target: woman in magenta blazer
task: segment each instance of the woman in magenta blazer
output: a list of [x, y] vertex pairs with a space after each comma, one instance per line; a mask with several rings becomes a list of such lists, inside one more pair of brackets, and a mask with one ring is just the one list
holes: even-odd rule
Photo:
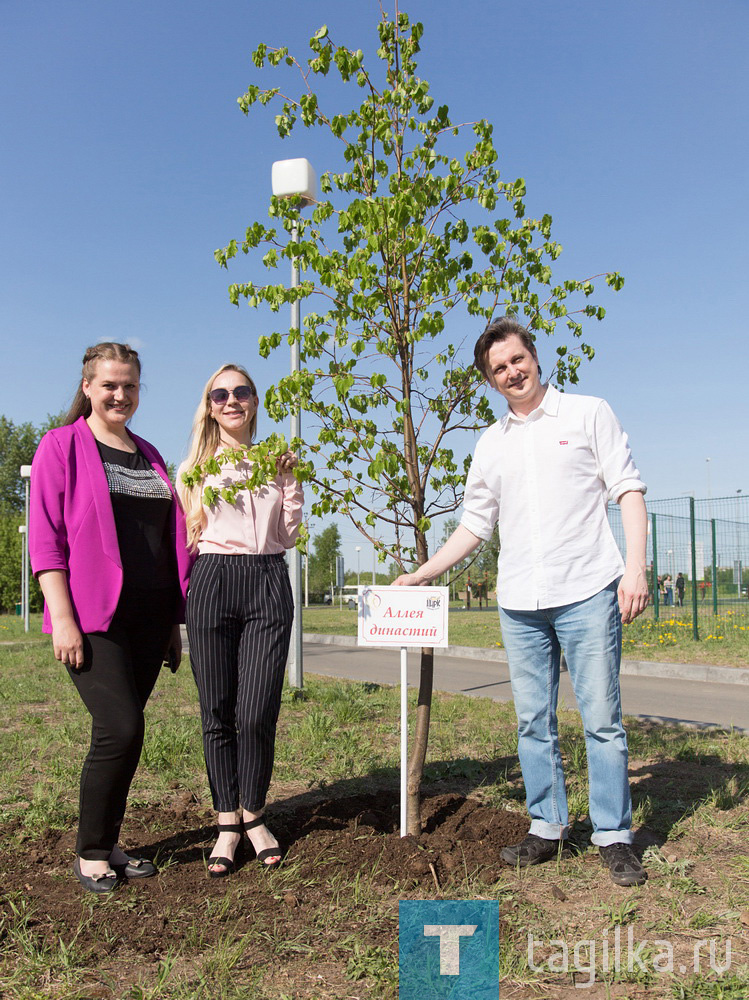
[[65, 665], [92, 719], [91, 745], [81, 774], [79, 824], [74, 872], [84, 887], [95, 892], [111, 892], [120, 877], [135, 878], [156, 874], [153, 863], [129, 856], [117, 846], [129, 788], [141, 754], [144, 730], [143, 710], [166, 657], [175, 670], [181, 655], [179, 624], [182, 620], [191, 561], [187, 549], [184, 517], [161, 456], [150, 444], [130, 432], [126, 426], [139, 405], [140, 362], [136, 351], [120, 343], [99, 343], [85, 352], [81, 382], [65, 424], [43, 436], [31, 466], [30, 557], [45, 598], [44, 630], [52, 634], [55, 657]]

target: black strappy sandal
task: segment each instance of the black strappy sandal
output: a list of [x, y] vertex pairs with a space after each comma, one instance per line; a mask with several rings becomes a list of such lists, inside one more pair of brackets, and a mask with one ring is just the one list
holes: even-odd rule
[[[281, 864], [283, 860], [283, 851], [280, 845], [276, 847], [272, 847], [264, 849], [259, 852], [256, 851], [256, 859], [265, 870], [272, 870], [278, 868]], [[265, 824], [265, 816], [263, 815], [249, 822], [243, 821], [244, 832], [250, 845], [255, 850], [249, 837], [249, 830], [258, 826]], [[277, 857], [276, 861], [270, 863], [266, 863], [266, 859], [271, 857]]]
[[[233, 873], [236, 869], [235, 860], [224, 857], [218, 857], [210, 856], [207, 861], [208, 867], [208, 875], [212, 878], [223, 878]], [[241, 843], [241, 835], [243, 831], [243, 826], [240, 822], [236, 824], [217, 824], [217, 830], [219, 833], [224, 832], [240, 833], [240, 844], [237, 845], [237, 851]], [[211, 865], [221, 865], [225, 869], [222, 871], [217, 871], [211, 870]]]

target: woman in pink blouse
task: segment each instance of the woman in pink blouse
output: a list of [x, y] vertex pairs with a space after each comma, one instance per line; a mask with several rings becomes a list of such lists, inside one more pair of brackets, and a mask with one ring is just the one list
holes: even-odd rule
[[[276, 479], [259, 489], [239, 491], [234, 506], [221, 499], [209, 507], [201, 500], [206, 485], [221, 489], [247, 477], [248, 463], [224, 464], [219, 475], [206, 477], [200, 484], [188, 488], [177, 475], [187, 522], [188, 546], [199, 554], [190, 579], [186, 616], [191, 660], [200, 698], [205, 757], [214, 808], [218, 814], [218, 839], [208, 863], [210, 877], [225, 877], [234, 870], [234, 857], [244, 830], [261, 864], [270, 869], [280, 864], [282, 853], [278, 842], [265, 825], [263, 813], [273, 765], [275, 734], [294, 610], [284, 552], [295, 544], [302, 518], [303, 491], [290, 471], [297, 459], [288, 452], [279, 461]], [[189, 456], [179, 472], [188, 470], [225, 450], [251, 446], [255, 433], [259, 398], [250, 375], [239, 365], [223, 365], [208, 381], [196, 413]]]

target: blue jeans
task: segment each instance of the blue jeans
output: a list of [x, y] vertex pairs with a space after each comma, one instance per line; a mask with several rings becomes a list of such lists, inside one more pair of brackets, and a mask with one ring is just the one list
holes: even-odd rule
[[567, 835], [569, 818], [556, 715], [561, 654], [563, 647], [583, 724], [588, 758], [589, 813], [593, 828], [592, 842], [599, 847], [619, 842], [631, 843], [631, 804], [628, 779], [628, 748], [622, 722], [619, 676], [621, 653], [621, 622], [617, 597], [618, 580], [590, 598], [564, 606], [533, 611], [516, 611], [499, 608], [502, 636], [508, 654], [513, 695], [518, 722], [518, 752], [526, 790], [526, 802], [531, 818], [530, 833], [555, 840]]

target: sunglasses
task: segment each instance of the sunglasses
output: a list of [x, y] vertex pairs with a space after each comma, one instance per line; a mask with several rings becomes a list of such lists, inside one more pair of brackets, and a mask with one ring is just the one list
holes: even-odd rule
[[231, 394], [237, 402], [244, 402], [248, 401], [256, 395], [254, 388], [247, 385], [241, 385], [236, 387], [232, 390], [224, 388], [219, 388], [211, 390], [208, 395], [214, 404], [219, 405], [225, 405], [228, 401]]

